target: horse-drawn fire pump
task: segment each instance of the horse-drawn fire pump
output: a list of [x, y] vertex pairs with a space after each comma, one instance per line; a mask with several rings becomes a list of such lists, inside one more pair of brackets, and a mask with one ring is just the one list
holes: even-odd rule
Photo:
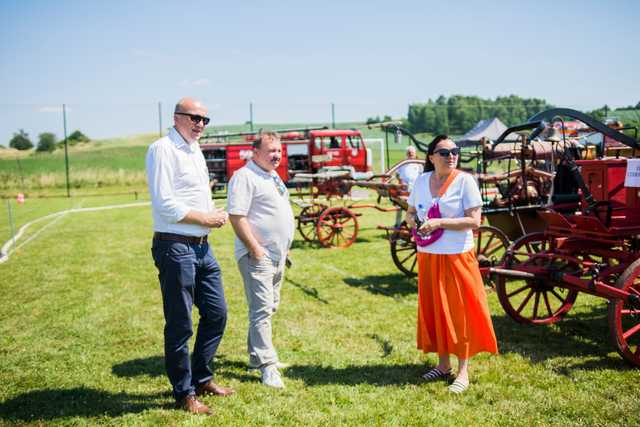
[[[611, 342], [621, 356], [632, 365], [640, 367], [640, 158], [640, 144], [637, 139], [610, 128], [577, 111], [565, 109], [553, 109], [534, 116], [521, 128], [533, 130], [530, 139], [568, 118], [579, 120], [600, 136], [583, 150], [566, 147], [558, 160], [550, 201], [545, 207], [537, 212], [545, 226], [543, 230], [524, 235], [510, 245], [500, 266], [491, 268], [491, 273], [497, 275], [496, 288], [502, 308], [516, 321], [526, 324], [548, 324], [556, 322], [569, 312], [580, 292], [608, 299], [608, 319]], [[563, 145], [568, 142], [563, 132]]]

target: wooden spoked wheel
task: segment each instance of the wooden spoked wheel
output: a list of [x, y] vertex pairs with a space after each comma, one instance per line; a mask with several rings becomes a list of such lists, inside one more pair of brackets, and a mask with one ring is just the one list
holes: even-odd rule
[[629, 298], [625, 301], [621, 299], [611, 300], [608, 307], [608, 320], [610, 331], [610, 335], [612, 343], [623, 359], [632, 365], [640, 368], [640, 258], [630, 265], [618, 279], [616, 283], [616, 287], [631, 294]]
[[333, 207], [324, 210], [320, 215], [316, 224], [316, 233], [318, 240], [323, 247], [332, 248], [337, 247], [342, 248], [346, 248], [355, 242], [359, 227], [357, 220], [356, 215], [348, 209], [343, 207]]
[[474, 235], [476, 255], [485, 285], [495, 289], [495, 284], [489, 271], [489, 268], [501, 264], [510, 242], [506, 234], [498, 228], [491, 226], [481, 226], [474, 231]]
[[397, 229], [390, 236], [390, 248], [392, 259], [397, 268], [408, 277], [415, 277], [417, 274], [417, 248], [410, 230], [405, 221], [403, 221]]
[[305, 241], [311, 242], [315, 241], [317, 237], [316, 232], [316, 224], [320, 215], [327, 207], [326, 205], [315, 203], [309, 206], [305, 206], [301, 211], [298, 217], [298, 224], [297, 226], [298, 230]]
[[[566, 289], [548, 278], [542, 279], [508, 280], [504, 275], [499, 275], [496, 281], [496, 289], [501, 304], [506, 313], [518, 322], [526, 324], [546, 324], [553, 323], [561, 319], [571, 308], [577, 298], [577, 291]], [[543, 233], [530, 233], [515, 241], [507, 251], [504, 261], [507, 268], [527, 271], [527, 267], [536, 267], [559, 272], [572, 272], [578, 269], [576, 265], [559, 256], [554, 255], [556, 250], [553, 240], [549, 238]]]

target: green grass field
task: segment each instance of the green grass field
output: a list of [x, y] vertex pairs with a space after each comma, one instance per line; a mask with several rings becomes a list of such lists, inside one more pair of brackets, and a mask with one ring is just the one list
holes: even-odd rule
[[[416, 282], [399, 274], [390, 259], [388, 244], [377, 224], [392, 224], [394, 214], [365, 210], [360, 218], [361, 230], [357, 243], [345, 250], [318, 249], [297, 239], [292, 250], [293, 267], [288, 271], [279, 312], [274, 319], [275, 342], [282, 360], [292, 365], [283, 372], [287, 387], [283, 392], [262, 387], [257, 373], [247, 371], [246, 342], [247, 313], [241, 280], [232, 256], [232, 231], [229, 225], [212, 233], [212, 247], [222, 267], [230, 318], [215, 364], [217, 381], [236, 387], [237, 395], [225, 399], [208, 397], [203, 400], [217, 411], [214, 418], [197, 417], [173, 410], [169, 384], [164, 374], [161, 297], [150, 253], [151, 219], [149, 206], [69, 214], [33, 225], [18, 244], [36, 235], [0, 267], [0, 425], [46, 425], [381, 425], [581, 426], [640, 425], [640, 414], [636, 386], [640, 378], [640, 370], [628, 368], [609, 344], [605, 302], [582, 294], [566, 320], [551, 326], [524, 327], [505, 316], [495, 294], [488, 295], [501, 354], [497, 356], [481, 355], [471, 360], [472, 387], [462, 396], [449, 395], [444, 384], [423, 384], [419, 376], [437, 361], [435, 355], [421, 355], [415, 348]], [[22, 207], [11, 205], [18, 223], [61, 209], [133, 202], [130, 195], [114, 197], [28, 200]], [[6, 224], [6, 209], [0, 209], [0, 221]]]

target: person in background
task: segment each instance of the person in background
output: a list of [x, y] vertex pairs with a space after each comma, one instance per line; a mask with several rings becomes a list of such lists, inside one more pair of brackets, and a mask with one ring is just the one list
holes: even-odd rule
[[280, 304], [280, 294], [288, 251], [293, 240], [294, 228], [294, 220], [287, 189], [276, 170], [282, 158], [282, 146], [278, 135], [272, 131], [261, 134], [254, 142], [252, 159], [243, 167], [235, 172], [229, 183], [228, 192], [228, 211], [231, 223], [237, 236], [235, 243], [235, 254], [243, 280], [248, 307], [249, 324], [247, 341], [249, 357], [249, 366], [261, 369], [263, 385], [282, 389], [284, 386], [279, 369], [284, 366], [279, 361], [272, 339], [272, 317]]
[[[396, 173], [400, 182], [405, 185], [407, 189], [406, 191], [410, 193], [413, 188], [414, 183], [417, 178], [423, 171], [423, 165], [418, 163], [407, 163], [399, 168]], [[406, 149], [406, 160], [416, 160], [417, 158], [416, 148], [410, 145]], [[398, 210], [396, 213], [396, 227], [400, 226], [403, 216], [402, 210]]]
[[[205, 106], [192, 98], [184, 98], [177, 103], [174, 113], [174, 126], [167, 135], [151, 144], [146, 155], [146, 170], [152, 205], [153, 227], [152, 256], [159, 273], [165, 322], [164, 331], [164, 344], [165, 366], [178, 407], [191, 413], [211, 415], [211, 410], [196, 397], [208, 394], [227, 396], [234, 393], [232, 389], [221, 386], [212, 381], [213, 373], [209, 365], [215, 354], [224, 333], [227, 317], [227, 311], [220, 268], [209, 246], [208, 235], [212, 228], [219, 228], [226, 224], [228, 216], [224, 210], [215, 208], [212, 200], [207, 168], [198, 141], [209, 120]], [[194, 303], [199, 310], [200, 318], [193, 352], [190, 360], [188, 342], [193, 333], [191, 312]]]
[[[412, 191], [414, 183], [423, 170], [423, 166], [418, 163], [408, 163], [399, 168], [397, 172], [399, 180], [407, 186], [407, 190], [409, 193]], [[416, 148], [413, 146], [408, 146], [406, 150], [406, 160], [416, 160], [417, 158]]]
[[[424, 352], [437, 352], [439, 359], [437, 366], [422, 375], [426, 381], [449, 379], [452, 373], [450, 355], [455, 355], [458, 360], [458, 368], [455, 380], [448, 388], [452, 393], [463, 393], [469, 386], [469, 358], [480, 352], [497, 353], [497, 343], [489, 311], [483, 284], [475, 254], [473, 232], [480, 225], [482, 200], [478, 187], [472, 176], [456, 169], [460, 151], [453, 141], [445, 135], [439, 135], [429, 144], [424, 172], [416, 181], [408, 200], [407, 223], [412, 229], [420, 222], [418, 233], [429, 235], [438, 230], [443, 230], [441, 237], [424, 246], [418, 245], [418, 299], [417, 347]], [[440, 214], [428, 215], [430, 208], [436, 204]]]

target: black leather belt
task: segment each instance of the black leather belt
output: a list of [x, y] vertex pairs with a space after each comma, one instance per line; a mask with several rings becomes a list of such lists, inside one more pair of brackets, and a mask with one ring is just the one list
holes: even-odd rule
[[198, 237], [194, 236], [189, 236], [171, 233], [154, 232], [153, 238], [155, 239], [167, 241], [175, 241], [184, 243], [195, 244], [199, 244], [199, 245], [207, 243], [208, 236], [206, 235]]

